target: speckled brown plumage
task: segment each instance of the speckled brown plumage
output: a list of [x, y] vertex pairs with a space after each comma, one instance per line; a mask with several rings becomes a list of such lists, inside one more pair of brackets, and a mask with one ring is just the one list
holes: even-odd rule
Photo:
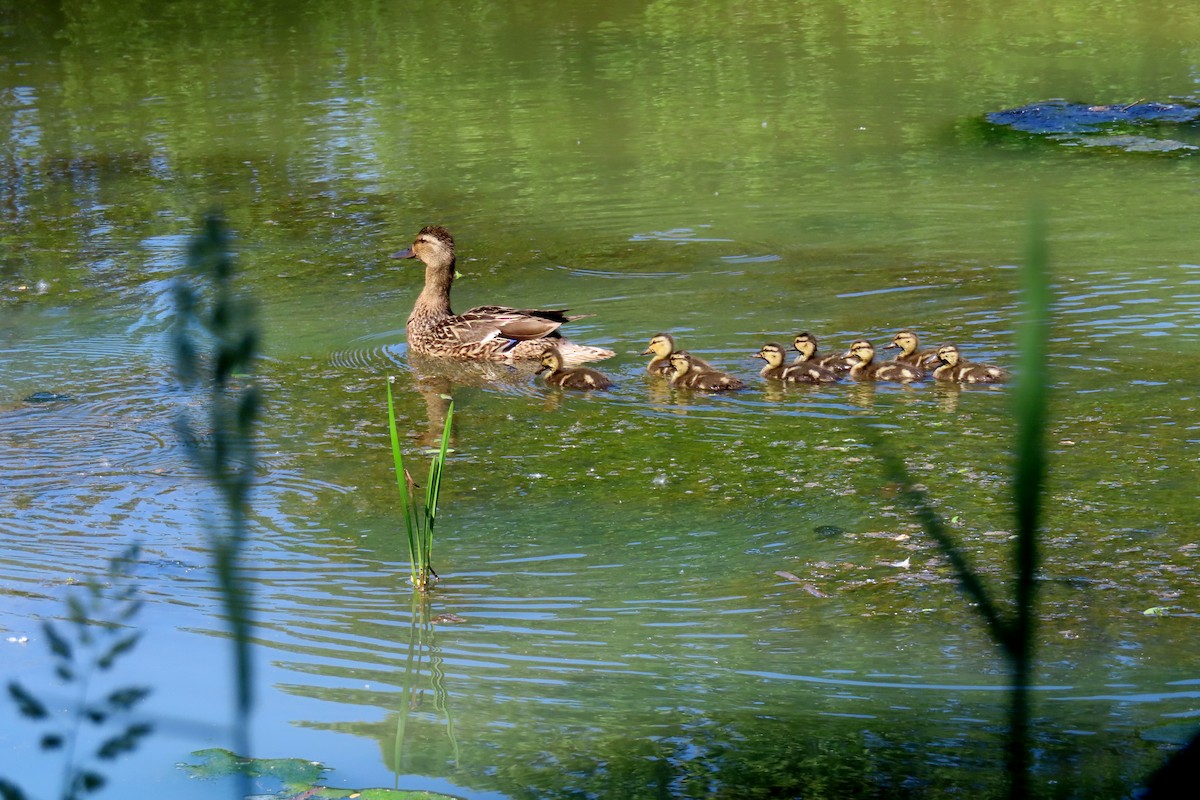
[[411, 248], [394, 254], [393, 258], [419, 258], [425, 265], [425, 284], [406, 323], [409, 350], [417, 354], [463, 360], [513, 362], [539, 359], [548, 346], [556, 346], [567, 364], [604, 359], [614, 355], [612, 350], [573, 343], [562, 337], [557, 329], [564, 323], [581, 317], [568, 315], [565, 309], [552, 310], [524, 309], [493, 305], [476, 307], [460, 315], [453, 314], [450, 304], [450, 293], [455, 274], [456, 257], [453, 237], [444, 227], [428, 226], [420, 231]]

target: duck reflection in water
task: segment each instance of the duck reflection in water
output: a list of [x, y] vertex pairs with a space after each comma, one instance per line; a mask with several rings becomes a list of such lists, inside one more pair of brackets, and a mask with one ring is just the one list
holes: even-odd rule
[[409, 351], [408, 365], [413, 381], [413, 387], [421, 394], [426, 406], [427, 427], [418, 438], [420, 445], [435, 448], [440, 442], [448, 409], [456, 387], [498, 388], [516, 393], [531, 394], [530, 381], [537, 366], [536, 362], [526, 362], [513, 366], [495, 362], [468, 362], [418, 355]]

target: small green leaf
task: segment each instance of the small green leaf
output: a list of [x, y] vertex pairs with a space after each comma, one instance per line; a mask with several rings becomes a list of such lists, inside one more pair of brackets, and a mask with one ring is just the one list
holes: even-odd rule
[[124, 753], [131, 752], [136, 749], [139, 740], [150, 734], [153, 726], [145, 723], [138, 723], [129, 726], [124, 732], [103, 742], [96, 752], [97, 757], [103, 760], [112, 760]]
[[1174, 607], [1168, 607], [1165, 606], [1161, 607], [1152, 607], [1145, 610], [1142, 614], [1149, 616], [1168, 616]]
[[15, 785], [10, 783], [2, 778], [0, 778], [0, 800], [26, 800], [25, 794]]
[[131, 635], [115, 642], [109, 650], [97, 660], [97, 666], [102, 670], [106, 670], [111, 667], [116, 658], [132, 649], [137, 643], [140, 638], [140, 633], [136, 632]]
[[128, 711], [151, 693], [151, 689], [144, 687], [127, 687], [113, 692], [105, 699], [108, 706], [115, 711]]
[[43, 631], [46, 637], [51, 652], [56, 656], [64, 660], [69, 661], [73, 658], [70, 645], [66, 639], [60, 635], [54, 625], [49, 622], [43, 622]]
[[87, 611], [77, 595], [71, 594], [66, 601], [68, 609], [68, 619], [77, 626], [86, 626], [88, 617]]
[[[117, 616], [117, 621], [122, 622], [126, 622], [139, 612], [143, 605], [143, 600], [138, 599], [128, 602], [126, 606]], [[135, 587], [131, 587], [131, 592], [135, 591]], [[124, 593], [121, 599], [126, 599]]]
[[77, 778], [77, 785], [81, 787], [85, 792], [90, 793], [97, 791], [105, 785], [107, 781], [105, 777], [98, 773], [90, 771], [86, 771], [79, 774]]
[[17, 705], [20, 714], [31, 719], [44, 719], [49, 715], [44, 705], [15, 681], [11, 681], [8, 685], [9, 694]]

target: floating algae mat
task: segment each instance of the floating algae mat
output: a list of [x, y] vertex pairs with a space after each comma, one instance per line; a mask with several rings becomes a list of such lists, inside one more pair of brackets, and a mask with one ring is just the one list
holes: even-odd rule
[[1055, 99], [986, 114], [987, 121], [996, 126], [1003, 126], [1022, 133], [1038, 135], [1059, 143], [1074, 146], [1103, 147], [1132, 152], [1187, 153], [1200, 149], [1197, 145], [1175, 140], [1146, 135], [1148, 127], [1156, 131], [1165, 125], [1183, 127], [1200, 120], [1200, 106], [1180, 103], [1137, 102], [1126, 105], [1094, 105]]
[[197, 751], [192, 754], [201, 761], [197, 764], [179, 765], [194, 778], [207, 779], [223, 779], [244, 774], [254, 782], [254, 791], [270, 793], [251, 795], [255, 798], [276, 798], [283, 800], [302, 797], [306, 800], [458, 800], [455, 796], [420, 790], [403, 790], [379, 788], [355, 789], [328, 787], [318, 783], [328, 768], [319, 763], [298, 758], [264, 759], [243, 758], [225, 749], [216, 748]]

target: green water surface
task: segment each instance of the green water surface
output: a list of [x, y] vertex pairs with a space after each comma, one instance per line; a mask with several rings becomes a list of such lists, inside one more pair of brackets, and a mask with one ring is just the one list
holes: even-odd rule
[[[258, 702], [251, 734], [259, 757], [322, 760], [339, 786], [395, 786], [479, 797], [991, 796], [1004, 788], [1005, 667], [934, 546], [897, 502], [866, 442], [874, 435], [905, 458], [991, 585], [1003, 593], [1009, 561], [1010, 390], [1006, 387], [768, 386], [757, 375], [756, 349], [809, 329], [831, 350], [911, 326], [930, 344], [954, 340], [973, 359], [1014, 366], [1018, 276], [1033, 207], [1046, 209], [1054, 290], [1050, 456], [1034, 714], [1035, 786], [1060, 797], [1124, 797], [1190, 733], [1200, 712], [1196, 484], [1200, 279], [1198, 156], [1123, 152], [1009, 135], [986, 124], [984, 113], [1057, 97], [1087, 103], [1200, 102], [1200, 7], [1190, 2], [853, 2], [302, 2], [0, 2], [0, 629], [4, 677], [53, 688], [38, 618], [61, 616], [67, 583], [95, 572], [132, 537], [143, 544], [144, 639], [117, 677], [155, 687], [146, 712], [158, 730], [134, 755], [107, 767], [117, 796], [228, 797], [228, 787], [191, 781], [174, 766], [195, 749], [229, 746], [230, 653], [203, 530], [215, 499], [176, 439], [172, 422], [181, 407], [166, 342], [173, 283], [203, 211], [222, 208], [234, 233], [242, 287], [256, 298], [266, 354], [260, 376], [266, 394], [252, 544]], [[388, 259], [428, 223], [448, 226], [459, 243], [455, 309], [495, 303], [586, 312], [568, 335], [618, 352], [599, 366], [618, 386], [602, 396], [560, 392], [521, 372], [438, 371], [409, 362], [402, 328], [422, 280], [415, 263]], [[453, 394], [457, 419], [434, 557], [443, 582], [423, 610], [412, 603], [385, 419], [384, 376], [397, 375], [397, 410], [414, 459], [439, 430], [440, 394]], [[640, 352], [660, 329], [752, 386], [733, 397], [674, 392], [644, 374]], [[48, 795], [58, 771], [12, 708], [0, 705], [0, 773]], [[1196, 129], [1163, 126], [1146, 135], [1200, 144]], [[37, 391], [71, 396], [55, 403], [21, 402]]]

